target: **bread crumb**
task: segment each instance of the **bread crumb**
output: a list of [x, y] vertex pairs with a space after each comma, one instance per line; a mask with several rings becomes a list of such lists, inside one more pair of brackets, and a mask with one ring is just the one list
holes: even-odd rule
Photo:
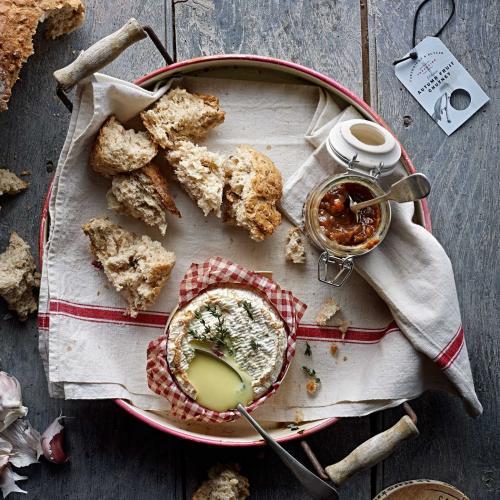
[[319, 383], [313, 378], [311, 378], [307, 381], [306, 385], [306, 389], [308, 393], [308, 394], [312, 395], [313, 394], [317, 391]]
[[330, 351], [331, 355], [336, 357], [338, 353], [338, 348], [337, 344], [333, 343], [330, 346]]
[[0, 295], [7, 303], [8, 308], [16, 313], [21, 321], [25, 321], [29, 314], [37, 311], [37, 302], [33, 294], [33, 289], [39, 287], [40, 283], [40, 275], [36, 271], [36, 266], [28, 244], [14, 232], [11, 235], [8, 247], [0, 256]]
[[321, 326], [325, 326], [328, 320], [332, 318], [340, 309], [339, 305], [336, 302], [333, 298], [328, 298], [322, 305], [316, 317], [315, 321], [317, 325]]
[[0, 169], [0, 196], [4, 194], [13, 195], [18, 193], [24, 190], [28, 187], [28, 183], [18, 177], [12, 172], [7, 169]]
[[298, 410], [295, 410], [294, 418], [294, 422], [297, 426], [298, 425], [304, 421], [304, 417], [303, 413], [300, 409], [296, 409]]
[[20, 172], [20, 176], [31, 176], [31, 172], [27, 170], [24, 170]]
[[351, 323], [349, 320], [345, 319], [344, 319], [339, 323], [338, 327], [342, 335], [341, 339], [344, 340], [349, 327], [350, 327]]
[[248, 478], [240, 474], [240, 468], [238, 464], [233, 464], [227, 465], [217, 464], [210, 469], [208, 473], [208, 480], [204, 481], [192, 496], [192, 500], [244, 500], [250, 495]]
[[286, 259], [294, 263], [299, 264], [305, 263], [306, 257], [304, 243], [301, 231], [298, 227], [294, 227], [289, 229], [287, 236], [286, 251]]

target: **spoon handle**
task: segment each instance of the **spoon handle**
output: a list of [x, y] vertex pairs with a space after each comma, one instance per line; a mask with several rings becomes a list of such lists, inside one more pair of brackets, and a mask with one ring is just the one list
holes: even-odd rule
[[350, 205], [350, 210], [355, 213], [356, 213], [360, 210], [369, 206], [379, 203], [388, 199], [392, 199], [390, 197], [391, 193], [390, 192], [381, 196], [367, 200], [366, 201], [353, 204]]
[[240, 403], [237, 408], [240, 413], [262, 437], [278, 456], [281, 460], [307, 490], [312, 497], [318, 500], [339, 499], [338, 494], [332, 486], [319, 478], [297, 460], [272, 438], [246, 410]]

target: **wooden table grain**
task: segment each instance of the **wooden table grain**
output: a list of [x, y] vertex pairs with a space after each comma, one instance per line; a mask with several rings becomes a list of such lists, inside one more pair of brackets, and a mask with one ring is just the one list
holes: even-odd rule
[[[0, 164], [18, 173], [28, 169], [30, 188], [22, 195], [3, 201], [0, 216], [0, 248], [4, 248], [13, 229], [35, 247], [42, 201], [63, 143], [69, 119], [67, 112], [55, 96], [52, 72], [75, 58], [78, 52], [134, 17], [154, 28], [173, 56], [179, 60], [202, 55], [224, 53], [256, 53], [291, 60], [326, 73], [368, 101], [397, 133], [418, 169], [428, 175], [433, 185], [430, 203], [434, 232], [453, 262], [474, 378], [485, 412], [478, 420], [467, 417], [458, 398], [442, 394], [427, 394], [412, 403], [419, 416], [420, 436], [382, 464], [353, 478], [341, 491], [344, 499], [369, 499], [384, 487], [409, 478], [430, 478], [452, 483], [475, 499], [500, 498], [498, 339], [500, 283], [498, 165], [499, 73], [498, 2], [485, 0], [457, 2], [457, 14], [441, 38], [490, 96], [490, 103], [448, 139], [395, 78], [391, 62], [410, 49], [412, 15], [420, 1], [348, 0], [113, 0], [87, 0], [87, 18], [83, 27], [69, 36], [49, 43], [39, 33], [35, 40], [35, 53], [21, 72], [21, 81], [15, 86], [9, 111], [0, 115]], [[0, 368], [16, 375], [21, 382], [33, 425], [41, 429], [60, 412], [75, 418], [67, 422], [67, 441], [72, 461], [64, 466], [34, 465], [27, 470], [28, 480], [24, 485], [33, 499], [189, 499], [211, 464], [220, 461], [238, 461], [249, 478], [254, 499], [303, 499], [305, 494], [268, 449], [220, 449], [185, 442], [152, 429], [131, 418], [111, 402], [63, 401], [49, 399], [38, 350], [35, 317], [23, 324], [12, 318], [0, 321]], [[393, 424], [402, 412], [396, 408], [364, 419], [346, 419], [308, 440], [324, 465], [337, 461], [365, 439]], [[130, 49], [105, 70], [109, 74], [131, 80], [164, 64], [159, 55], [146, 39]], [[432, 33], [447, 14], [448, 1], [434, 0], [424, 9], [418, 37]], [[300, 460], [307, 461], [298, 443], [286, 445]], [[1, 304], [0, 319], [8, 313]]]

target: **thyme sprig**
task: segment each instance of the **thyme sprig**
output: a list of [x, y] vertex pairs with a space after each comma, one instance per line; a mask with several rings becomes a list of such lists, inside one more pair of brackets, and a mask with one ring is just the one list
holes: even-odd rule
[[311, 348], [310, 344], [306, 341], [306, 346], [304, 354], [306, 356], [311, 356], [312, 352], [311, 353]]
[[302, 369], [305, 374], [311, 378], [313, 378], [317, 384], [321, 383], [321, 381], [319, 377], [317, 376], [316, 371], [305, 366], [303, 366]]
[[221, 313], [217, 311], [216, 306], [206, 305], [205, 307], [208, 312], [217, 319], [220, 319], [222, 315]]
[[242, 301], [240, 304], [245, 310], [247, 314], [252, 321], [254, 321], [254, 319], [252, 307], [251, 303], [247, 301]]
[[259, 343], [253, 339], [251, 339], [250, 344], [250, 345], [254, 352], [255, 352], [261, 347]]
[[211, 333], [210, 326], [208, 326], [201, 313], [199, 312], [201, 311], [196, 311], [195, 314], [196, 319], [198, 319], [203, 326], [207, 335]]

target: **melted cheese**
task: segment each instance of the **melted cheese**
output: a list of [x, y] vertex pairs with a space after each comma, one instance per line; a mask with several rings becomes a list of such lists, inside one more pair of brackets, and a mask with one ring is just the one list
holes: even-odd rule
[[[247, 374], [250, 380], [252, 400], [264, 394], [276, 380], [283, 365], [286, 346], [286, 333], [284, 323], [271, 305], [257, 293], [247, 289], [235, 287], [221, 287], [205, 292], [194, 299], [186, 307], [174, 314], [168, 330], [167, 357], [169, 365], [179, 384], [186, 393], [203, 404], [202, 399], [206, 402], [210, 385], [203, 383], [203, 390], [197, 376], [199, 367], [190, 369], [200, 364], [200, 359], [193, 365], [197, 356], [193, 347], [200, 341], [231, 360], [241, 374]], [[221, 314], [223, 331], [224, 343], [216, 342], [221, 337], [220, 320], [217, 316]], [[205, 370], [209, 370], [206, 361], [202, 361]], [[221, 369], [213, 367], [213, 371]]]

